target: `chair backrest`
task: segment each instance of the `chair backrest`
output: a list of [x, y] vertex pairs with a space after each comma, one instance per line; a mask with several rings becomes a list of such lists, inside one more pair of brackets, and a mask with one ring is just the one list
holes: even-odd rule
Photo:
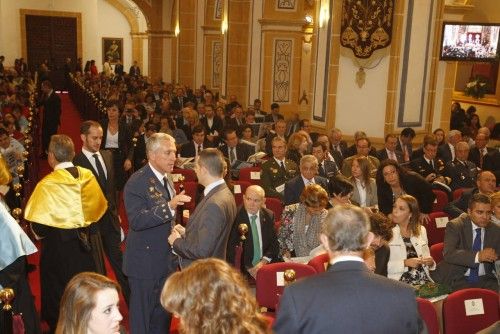
[[448, 215], [444, 212], [433, 212], [429, 214], [430, 222], [425, 226], [427, 232], [428, 242], [430, 246], [444, 241], [445, 229], [447, 223], [448, 223], [449, 219]]
[[252, 183], [250, 184], [259, 185], [261, 184], [260, 176], [261, 168], [259, 167], [247, 167], [245, 168], [241, 168], [239, 172], [239, 180], [242, 181], [246, 181]]
[[284, 285], [283, 273], [288, 269], [292, 269], [296, 272], [296, 280], [316, 274], [315, 269], [308, 265], [304, 264], [289, 262], [282, 262], [280, 263], [273, 263], [262, 266], [257, 272], [256, 279], [256, 298], [259, 305], [266, 308], [276, 310], [278, 306], [280, 297], [283, 293]]
[[192, 182], [193, 181], [197, 181], [197, 177], [195, 172], [191, 169], [186, 169], [174, 168], [174, 171], [173, 169], [172, 174], [180, 174], [184, 176], [184, 181], [188, 181]]
[[471, 188], [458, 188], [453, 191], [453, 200], [456, 200], [462, 196], [463, 192], [470, 189]]
[[326, 271], [326, 268], [329, 262], [329, 255], [326, 253], [315, 256], [308, 263], [308, 265], [312, 267], [316, 270], [317, 273], [321, 273]]
[[434, 195], [435, 193], [436, 198], [433, 204], [432, 211], [435, 212], [443, 211], [445, 206], [448, 204], [448, 196], [444, 191], [436, 189], [433, 189]]
[[[195, 208], [197, 203], [196, 202], [196, 197], [198, 189], [198, 183], [195, 181], [186, 181], [182, 182], [183, 186], [184, 186], [185, 194], [191, 197], [191, 201], [190, 202], [183, 205], [183, 209], [185, 210], [189, 210], [190, 212], [194, 211]], [[179, 188], [180, 184], [181, 183], [177, 182], [175, 184], [177, 194], [180, 190]]]
[[440, 243], [435, 244], [430, 247], [430, 252], [431, 256], [434, 260], [436, 264], [437, 264], [443, 260], [443, 256], [444, 242], [440, 242]]
[[281, 216], [283, 212], [283, 205], [279, 199], [270, 197], [266, 197], [265, 200], [265, 207], [274, 212], [275, 218], [275, 222], [279, 221], [281, 220]]
[[417, 302], [419, 313], [421, 317], [425, 323], [429, 334], [439, 334], [439, 324], [436, 310], [433, 305], [429, 300], [417, 297]]
[[235, 198], [236, 205], [239, 206], [243, 204], [243, 196], [247, 188], [251, 185], [252, 185], [250, 182], [241, 180], [235, 180], [237, 181], [232, 181], [234, 186], [233, 191]]
[[474, 333], [491, 325], [500, 319], [499, 294], [490, 290], [475, 288], [470, 288], [456, 291], [447, 296], [443, 303], [443, 318], [445, 333], [456, 334]]

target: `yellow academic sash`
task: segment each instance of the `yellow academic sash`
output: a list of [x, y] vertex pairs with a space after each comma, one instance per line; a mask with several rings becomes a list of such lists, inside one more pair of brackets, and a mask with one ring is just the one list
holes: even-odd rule
[[64, 229], [71, 229], [89, 226], [90, 224], [99, 220], [107, 210], [107, 201], [96, 179], [90, 170], [78, 166], [79, 178], [74, 178], [66, 169], [59, 169], [54, 171], [42, 179], [35, 188], [26, 206], [24, 215], [26, 220], [48, 226]]

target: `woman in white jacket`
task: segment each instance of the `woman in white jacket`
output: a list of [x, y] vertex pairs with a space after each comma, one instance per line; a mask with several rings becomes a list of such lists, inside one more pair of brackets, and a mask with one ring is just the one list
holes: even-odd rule
[[402, 195], [396, 199], [391, 216], [392, 221], [397, 225], [393, 229], [393, 239], [389, 242], [390, 252], [390, 256], [388, 264], [388, 277], [397, 280], [413, 285], [421, 285], [432, 281], [429, 274], [429, 270], [435, 270], [435, 263], [430, 254], [425, 226], [420, 225], [419, 220], [420, 213], [417, 200], [412, 195]]

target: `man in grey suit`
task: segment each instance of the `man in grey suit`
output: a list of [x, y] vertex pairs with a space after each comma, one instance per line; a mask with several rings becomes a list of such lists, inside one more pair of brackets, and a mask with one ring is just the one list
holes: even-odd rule
[[469, 288], [480, 288], [489, 289], [498, 292], [499, 287], [495, 272], [495, 261], [499, 258], [500, 250], [500, 227], [491, 222], [491, 199], [486, 195], [477, 192], [471, 196], [467, 213], [462, 214], [447, 224], [444, 243], [444, 261], [440, 262], [432, 275], [434, 280], [448, 285], [454, 290]]
[[200, 152], [195, 163], [195, 170], [199, 183], [205, 187], [203, 199], [198, 203], [185, 228], [177, 224], [168, 238], [168, 242], [179, 257], [180, 268], [185, 268], [195, 260], [200, 259], [214, 257], [226, 260], [226, 248], [232, 224], [236, 216], [236, 207], [234, 196], [225, 183], [224, 176], [227, 171], [227, 167], [222, 154], [218, 149], [209, 148]]
[[276, 334], [290, 333], [418, 333], [421, 325], [414, 290], [408, 285], [371, 273], [363, 261], [363, 252], [370, 244], [374, 236], [369, 230], [369, 219], [362, 209], [349, 205], [342, 205], [330, 210], [324, 221], [323, 230], [320, 236], [321, 242], [329, 254], [331, 267], [326, 272], [287, 286], [280, 301], [280, 306], [274, 326]]
[[167, 134], [161, 133], [155, 133], [147, 140], [146, 147], [148, 163], [130, 177], [124, 189], [124, 198], [129, 224], [129, 231], [124, 256], [123, 271], [128, 277], [131, 291], [130, 306], [130, 332], [139, 334], [168, 333], [170, 325], [170, 316], [162, 307], [160, 303], [160, 293], [167, 277], [177, 269], [171, 249], [166, 241], [175, 221], [175, 214], [177, 206], [192, 200], [183, 193], [176, 195], [170, 174], [176, 160], [176, 148], [174, 138]]
[[[73, 160], [74, 164], [91, 170], [98, 182], [101, 189], [105, 195], [108, 202], [108, 209], [100, 220], [97, 225], [101, 236], [103, 248], [115, 273], [115, 275], [121, 287], [123, 295], [128, 305], [129, 302], [130, 292], [128, 281], [122, 270], [123, 260], [123, 255], [120, 247], [121, 239], [121, 231], [120, 222], [118, 216], [113, 159], [111, 151], [104, 150], [100, 150], [103, 134], [103, 130], [100, 124], [95, 121], [89, 120], [82, 123], [80, 127], [80, 134], [82, 141], [82, 150]], [[99, 273], [106, 275], [106, 272], [103, 260], [101, 256], [96, 262]]]
[[296, 176], [285, 183], [284, 194], [284, 204], [287, 205], [294, 204], [300, 202], [300, 196], [306, 185], [313, 184], [317, 184], [319, 185], [328, 192], [328, 181], [325, 177], [317, 176], [318, 172], [318, 161], [316, 157], [312, 155], [306, 155], [301, 158], [300, 163], [300, 175]]

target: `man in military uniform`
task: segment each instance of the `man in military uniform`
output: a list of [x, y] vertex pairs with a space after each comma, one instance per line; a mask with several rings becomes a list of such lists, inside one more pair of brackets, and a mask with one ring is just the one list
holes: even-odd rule
[[469, 147], [467, 143], [463, 141], [461, 141], [456, 144], [455, 149], [455, 160], [452, 161], [446, 164], [446, 170], [447, 174], [451, 179], [450, 188], [453, 190], [460, 188], [471, 188], [475, 187], [476, 183], [477, 169], [476, 165], [472, 162], [468, 160], [469, 151]]
[[283, 201], [285, 183], [296, 175], [298, 168], [295, 162], [285, 158], [286, 152], [286, 141], [282, 138], [277, 136], [272, 139], [272, 148], [273, 158], [269, 160], [262, 165], [261, 177], [262, 185], [265, 191], [266, 197], [276, 197]]
[[445, 163], [443, 160], [436, 157], [437, 153], [438, 145], [437, 141], [433, 135], [429, 135], [424, 137], [423, 148], [423, 156], [413, 160], [410, 163], [410, 169], [424, 177], [427, 181], [433, 185], [433, 188], [442, 190], [448, 193], [450, 192], [447, 186], [450, 183], [451, 179], [445, 176]]
[[366, 137], [360, 137], [356, 139], [355, 145], [356, 155], [352, 155], [345, 159], [343, 161], [341, 172], [345, 177], [351, 177], [351, 169], [353, 160], [359, 157], [365, 157], [368, 159], [370, 166], [370, 172], [372, 177], [375, 177], [376, 171], [380, 163], [379, 159], [376, 156], [376, 152], [373, 156], [371, 153], [373, 149], [370, 140]]

